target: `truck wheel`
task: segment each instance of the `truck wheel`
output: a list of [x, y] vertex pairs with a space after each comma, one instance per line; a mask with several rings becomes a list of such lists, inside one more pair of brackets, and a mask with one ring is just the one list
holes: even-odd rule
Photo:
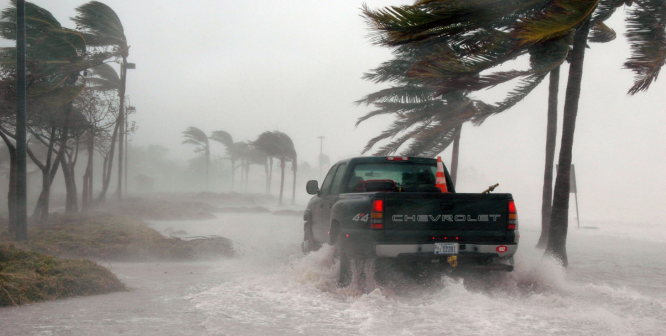
[[319, 247], [314, 238], [314, 236], [312, 230], [312, 225], [309, 223], [305, 223], [304, 228], [304, 237], [303, 241], [301, 245], [302, 251], [304, 254], [308, 254], [311, 252], [316, 251], [320, 248]]
[[338, 284], [341, 287], [346, 287], [351, 283], [352, 277], [351, 261], [349, 255], [343, 250], [341, 242], [342, 240], [340, 235], [338, 234], [335, 241], [335, 258], [339, 260], [340, 266], [340, 271], [339, 275]]

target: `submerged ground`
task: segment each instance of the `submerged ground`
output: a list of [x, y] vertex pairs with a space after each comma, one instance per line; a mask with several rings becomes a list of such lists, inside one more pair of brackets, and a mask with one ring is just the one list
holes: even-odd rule
[[0, 329], [3, 335], [230, 335], [440, 335], [664, 335], [666, 325], [666, 229], [653, 226], [640, 226], [615, 223], [598, 223], [599, 230], [571, 229], [568, 243], [570, 267], [565, 271], [541, 258], [542, 252], [532, 248], [539, 234], [535, 226], [523, 225], [521, 246], [516, 258], [516, 269], [513, 273], [483, 278], [454, 279], [441, 275], [424, 283], [398, 276], [391, 284], [377, 284], [370, 280], [345, 289], [336, 289], [332, 250], [328, 248], [304, 257], [299, 250], [303, 224], [297, 216], [277, 216], [269, 214], [218, 214], [219, 218], [200, 221], [151, 222], [153, 227], [163, 232], [185, 231], [190, 235], [220, 235], [234, 240], [241, 257], [213, 262], [184, 263], [106, 263], [133, 291], [64, 300], [0, 309]]

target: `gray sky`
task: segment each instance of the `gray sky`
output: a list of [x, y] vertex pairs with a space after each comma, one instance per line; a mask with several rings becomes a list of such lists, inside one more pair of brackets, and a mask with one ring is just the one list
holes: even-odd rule
[[[354, 122], [370, 108], [354, 106], [353, 101], [382, 87], [361, 80], [362, 73], [391, 58], [389, 50], [371, 45], [367, 37], [368, 31], [360, 15], [361, 1], [215, 1], [107, 1], [121, 18], [131, 47], [129, 60], [138, 66], [128, 74], [128, 93], [139, 114], [132, 117], [140, 128], [133, 141], [138, 145], [159, 144], [168, 148], [174, 157], [188, 158], [194, 155], [189, 147], [181, 145], [181, 133], [187, 126], [197, 126], [205, 131], [226, 130], [238, 141], [255, 139], [260, 132], [277, 129], [292, 136], [300, 159], [314, 163], [319, 151], [318, 135], [326, 136], [323, 150], [335, 160], [358, 155], [368, 139], [376, 135], [390, 122], [390, 118], [372, 120], [355, 129]], [[618, 32], [618, 40], [608, 44], [592, 44], [586, 55], [582, 94], [576, 130], [574, 154], [580, 193], [581, 218], [585, 221], [598, 220], [639, 221], [664, 224], [660, 209], [666, 202], [666, 172], [665, 99], [666, 79], [657, 80], [649, 92], [630, 97], [625, 94], [632, 82], [632, 72], [621, 69], [629, 51], [624, 40], [623, 14], [621, 9], [608, 24]], [[496, 182], [502, 184], [497, 192], [513, 192], [523, 217], [539, 217], [544, 160], [547, 86], [545, 82], [515, 109], [489, 119], [480, 127], [465, 126], [462, 133], [459, 190], [477, 192]], [[74, 26], [68, 19], [82, 0], [40, 1], [35, 3], [49, 10], [66, 26]], [[366, 1], [370, 7], [412, 3], [408, 1], [382, 1]], [[562, 69], [560, 107], [562, 111], [568, 67]], [[481, 94], [482, 98], [501, 100], [503, 88]], [[450, 149], [442, 154], [446, 162], [450, 161]], [[2, 9], [9, 1], [1, 1]]]

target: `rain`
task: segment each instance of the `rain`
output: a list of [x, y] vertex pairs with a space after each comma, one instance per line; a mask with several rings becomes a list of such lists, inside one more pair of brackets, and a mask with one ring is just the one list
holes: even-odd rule
[[[666, 225], [660, 210], [666, 202], [666, 146], [665, 81], [657, 76], [666, 59], [666, 3], [661, 0], [627, 1], [316, 1], [283, 2], [72, 0], [2, 1], [0, 5], [0, 220], [0, 330], [7, 335], [661, 335], [666, 329]], [[19, 5], [25, 3], [25, 66], [21, 69], [17, 15]], [[455, 252], [434, 252], [438, 247], [455, 245]], [[442, 161], [443, 179], [437, 179], [437, 157]]]

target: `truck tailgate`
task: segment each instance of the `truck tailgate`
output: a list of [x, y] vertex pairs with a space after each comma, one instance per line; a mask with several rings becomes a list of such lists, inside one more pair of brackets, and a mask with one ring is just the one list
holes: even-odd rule
[[508, 217], [508, 200], [512, 199], [511, 194], [475, 194], [453, 193], [405, 193], [385, 193], [381, 196], [384, 200], [384, 228], [387, 235], [398, 234], [405, 234], [405, 231], [416, 230], [424, 232], [439, 233], [445, 231], [492, 231], [506, 230]]

